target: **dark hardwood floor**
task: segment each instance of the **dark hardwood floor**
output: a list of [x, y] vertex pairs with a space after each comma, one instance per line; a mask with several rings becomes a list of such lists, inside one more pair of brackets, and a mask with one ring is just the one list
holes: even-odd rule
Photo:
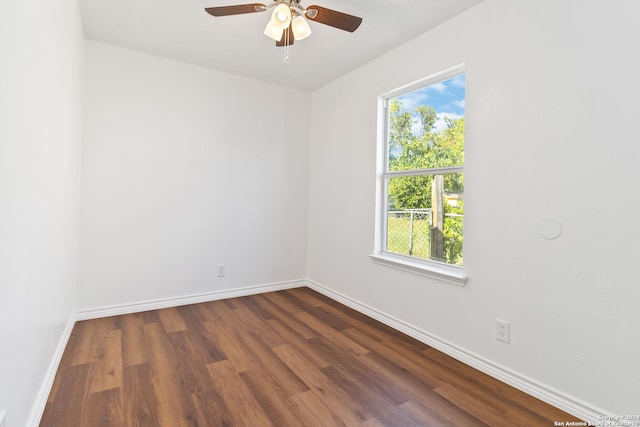
[[239, 426], [311, 427], [354, 426], [552, 426], [555, 422], [577, 419], [457, 361], [432, 348], [306, 288], [290, 290], [81, 322], [76, 323], [62, 360], [40, 424], [44, 427], [120, 426], [124, 427]]

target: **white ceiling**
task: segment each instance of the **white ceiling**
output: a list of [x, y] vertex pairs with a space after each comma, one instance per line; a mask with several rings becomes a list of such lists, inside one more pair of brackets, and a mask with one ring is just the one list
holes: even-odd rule
[[479, 3], [484, 0], [304, 0], [301, 5], [308, 7], [314, 4], [364, 18], [359, 30], [351, 33], [314, 22], [309, 22], [313, 33], [307, 39], [296, 42], [290, 49], [288, 63], [283, 63], [284, 50], [263, 34], [270, 12], [221, 17], [213, 17], [204, 11], [205, 7], [250, 3], [257, 0], [79, 0], [85, 36], [90, 39], [179, 60], [260, 80], [308, 91], [312, 91], [362, 65]]

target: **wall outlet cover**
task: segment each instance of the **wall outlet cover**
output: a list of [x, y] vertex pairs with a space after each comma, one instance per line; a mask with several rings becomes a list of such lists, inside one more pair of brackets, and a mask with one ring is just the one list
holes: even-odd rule
[[218, 264], [216, 269], [217, 275], [217, 277], [225, 277], [226, 275], [226, 265], [224, 264]]
[[510, 323], [496, 318], [496, 339], [506, 343], [510, 343]]

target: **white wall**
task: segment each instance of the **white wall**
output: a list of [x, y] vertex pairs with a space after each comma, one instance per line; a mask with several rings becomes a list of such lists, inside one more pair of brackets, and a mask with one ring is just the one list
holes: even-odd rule
[[[576, 0], [527, 2], [491, 0], [312, 94], [308, 94], [93, 42], [86, 45], [85, 114], [77, 307], [86, 309], [297, 279], [305, 277], [437, 336], [471, 353], [609, 414], [640, 413], [636, 384], [640, 383], [640, 370], [637, 364], [640, 292], [633, 279], [640, 206], [633, 187], [640, 176], [637, 166], [639, 132], [634, 123], [640, 86], [634, 44], [639, 38], [640, 5], [630, 1], [586, 2]], [[82, 113], [82, 35], [76, 1], [66, 0], [52, 5], [30, 1], [12, 2], [0, 17], [0, 343], [0, 410], [8, 409], [9, 427], [24, 425], [75, 304], [78, 186]], [[467, 63], [466, 267], [471, 278], [463, 289], [374, 264], [367, 256], [373, 249], [376, 127], [376, 97], [381, 93], [462, 62]], [[551, 242], [540, 239], [533, 230], [537, 218], [556, 215], [564, 224], [563, 236]], [[498, 317], [512, 322], [512, 343], [507, 345], [494, 340], [494, 320]], [[227, 264], [227, 278], [214, 277], [217, 263]]]
[[[640, 3], [622, 0], [605, 2], [575, 0], [523, 2], [490, 0], [313, 93], [310, 156], [309, 249], [308, 275], [311, 280], [449, 342], [483, 360], [487, 360], [582, 404], [613, 414], [640, 414], [639, 326], [640, 290], [632, 267], [637, 264], [640, 208], [636, 187], [639, 180], [640, 132], [637, 124], [640, 64], [636, 49], [640, 34]], [[373, 263], [367, 256], [373, 250], [376, 140], [376, 96], [460, 63], [466, 63], [467, 85], [465, 265], [471, 279], [461, 288]], [[565, 229], [559, 240], [540, 239], [534, 229], [536, 221], [547, 214], [560, 218]], [[511, 321], [511, 345], [494, 339], [496, 317]]]
[[[86, 309], [175, 297], [306, 278], [307, 167], [310, 94], [87, 40], [86, 51], [85, 124], [83, 161], [78, 308]], [[226, 264], [227, 277], [216, 277], [216, 264]]]
[[48, 2], [25, 0], [5, 4], [0, 19], [0, 362], [0, 412], [5, 408], [9, 427], [18, 427], [26, 425], [49, 368], [75, 307], [79, 192], [80, 150], [82, 127], [82, 69], [83, 39], [78, 6], [75, 0]]

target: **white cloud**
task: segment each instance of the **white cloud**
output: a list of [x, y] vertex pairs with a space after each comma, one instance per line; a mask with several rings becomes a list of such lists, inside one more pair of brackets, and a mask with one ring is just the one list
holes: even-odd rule
[[418, 106], [428, 104], [427, 100], [429, 97], [425, 90], [421, 90], [419, 91], [411, 92], [398, 97], [402, 104], [405, 110], [412, 111]]
[[[447, 124], [446, 119], [451, 119], [456, 120], [465, 116], [454, 113], [436, 113], [436, 119], [434, 123], [433, 130], [436, 133], [440, 132], [447, 128]], [[422, 123], [419, 116], [415, 115], [412, 118], [411, 130], [413, 135], [417, 137], [421, 134], [422, 128]]]
[[450, 82], [453, 86], [460, 87], [465, 87], [466, 80], [466, 76], [464, 74], [455, 77], [450, 80]]
[[458, 114], [452, 113], [438, 113], [436, 116], [436, 120], [433, 128], [435, 132], [439, 132], [447, 128], [446, 118], [455, 120], [460, 118], [464, 116]]
[[439, 93], [443, 93], [447, 91], [447, 86], [442, 82], [437, 82], [439, 83], [435, 83], [427, 87], [428, 89], [432, 89], [438, 92]]
[[414, 136], [419, 136], [422, 130], [422, 123], [419, 117], [414, 116], [412, 119], [411, 131]]
[[460, 99], [462, 100], [454, 101], [454, 105], [455, 105], [463, 109], [465, 108], [465, 99]]

